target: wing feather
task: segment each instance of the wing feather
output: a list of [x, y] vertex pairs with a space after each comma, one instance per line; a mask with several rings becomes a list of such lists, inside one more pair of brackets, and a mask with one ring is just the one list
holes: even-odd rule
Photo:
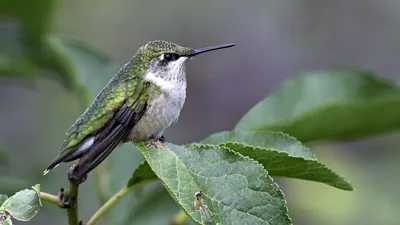
[[91, 146], [89, 151], [81, 157], [79, 162], [73, 174], [74, 178], [78, 180], [82, 179], [84, 176], [100, 164], [115, 148], [129, 133], [132, 128], [144, 114], [147, 103], [144, 108], [141, 112], [137, 113], [131, 108], [127, 106], [122, 107], [121, 109], [117, 111], [115, 116], [108, 126], [113, 127], [106, 130], [111, 130], [107, 134], [99, 133], [96, 137], [95, 143]]
[[[117, 74], [97, 96], [93, 102], [89, 107], [78, 119], [67, 132], [67, 138], [64, 142], [59, 155], [45, 172], [47, 172], [62, 162], [70, 161], [81, 158], [78, 164], [79, 170], [78, 177], [83, 176], [89, 172], [105, 159], [118, 144], [128, 135], [130, 131], [140, 119], [143, 115], [147, 107], [148, 91], [148, 83], [137, 77], [127, 78], [121, 79], [122, 74]], [[91, 137], [95, 138], [93, 144], [84, 151], [80, 148]]]

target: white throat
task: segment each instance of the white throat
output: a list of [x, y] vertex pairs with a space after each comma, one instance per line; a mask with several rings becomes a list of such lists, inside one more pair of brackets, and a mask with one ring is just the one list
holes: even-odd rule
[[182, 88], [186, 89], [186, 63], [187, 57], [182, 57], [177, 60], [169, 63], [165, 68], [149, 68], [146, 72], [144, 78], [147, 81], [151, 82], [159, 87], [165, 91], [169, 91], [173, 89], [178, 89]]

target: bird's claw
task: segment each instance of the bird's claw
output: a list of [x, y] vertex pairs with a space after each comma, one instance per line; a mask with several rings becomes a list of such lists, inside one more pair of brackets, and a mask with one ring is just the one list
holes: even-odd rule
[[70, 183], [74, 183], [79, 184], [83, 183], [87, 178], [87, 176], [86, 174], [83, 178], [79, 179], [75, 179], [77, 178], [74, 176], [74, 171], [78, 169], [77, 165], [73, 165], [68, 171], [67, 176]]
[[163, 143], [165, 142], [165, 137], [163, 135], [159, 138], [158, 139], [159, 141]]
[[163, 136], [159, 137], [161, 138], [150, 139], [147, 144], [146, 149], [150, 149], [151, 147], [155, 147], [157, 149], [163, 148], [164, 147], [165, 137]]

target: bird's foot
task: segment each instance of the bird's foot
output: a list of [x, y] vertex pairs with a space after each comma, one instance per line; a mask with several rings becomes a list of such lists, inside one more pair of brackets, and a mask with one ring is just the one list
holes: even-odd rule
[[70, 206], [70, 197], [68, 191], [63, 188], [62, 187], [58, 193], [59, 207], [64, 208], [69, 208]]
[[159, 141], [163, 143], [165, 142], [165, 137], [163, 135], [159, 138], [158, 139]]
[[74, 183], [79, 184], [83, 183], [87, 178], [87, 174], [82, 178], [77, 179], [75, 175], [74, 176], [74, 172], [78, 170], [78, 166], [77, 165], [73, 165], [68, 171], [68, 175], [67, 176], [70, 183]]
[[166, 137], [162, 136], [159, 138], [152, 138], [148, 140], [148, 143], [146, 147], [148, 149], [152, 147], [152, 146], [156, 148], [157, 149], [163, 148], [164, 146], [165, 138]]

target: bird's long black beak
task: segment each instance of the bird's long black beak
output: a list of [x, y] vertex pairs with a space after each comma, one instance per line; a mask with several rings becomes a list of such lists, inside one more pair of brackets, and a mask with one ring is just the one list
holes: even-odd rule
[[192, 57], [199, 54], [207, 52], [216, 50], [220, 49], [229, 48], [234, 46], [237, 44], [223, 44], [225, 45], [212, 46], [203, 48], [195, 49], [193, 54], [190, 55], [190, 57]]

